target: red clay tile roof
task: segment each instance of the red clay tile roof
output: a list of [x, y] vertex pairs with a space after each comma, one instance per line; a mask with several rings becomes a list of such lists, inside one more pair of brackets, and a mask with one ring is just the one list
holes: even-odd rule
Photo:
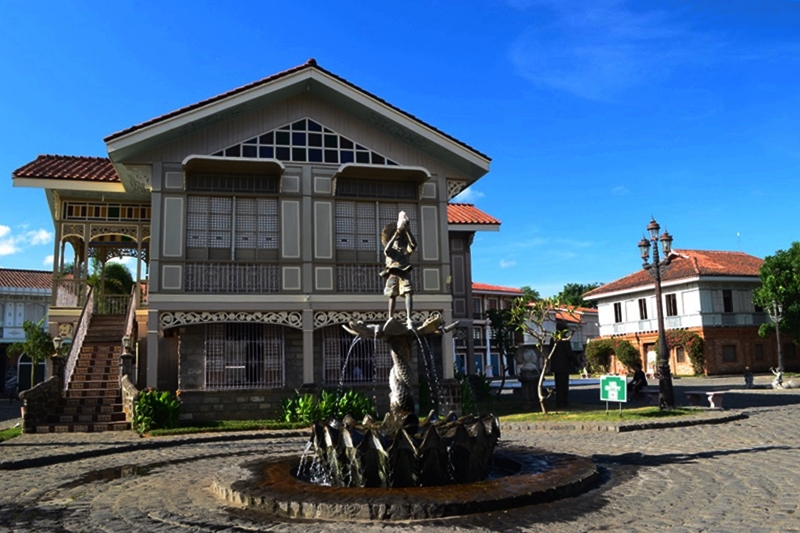
[[473, 281], [472, 286], [473, 291], [502, 292], [510, 293], [521, 296], [523, 292], [518, 288], [513, 288], [509, 287], [486, 284], [482, 283], [474, 282]]
[[27, 288], [52, 289], [52, 271], [27, 270], [9, 269], [0, 269], [0, 287]]
[[[758, 277], [763, 260], [754, 256], [740, 252], [693, 250], [672, 250], [673, 258], [668, 268], [662, 277], [662, 281], [674, 281], [699, 277], [714, 276]], [[592, 299], [605, 294], [640, 287], [649, 287], [653, 285], [653, 280], [648, 273], [642, 269], [634, 273], [590, 291], [584, 295], [584, 299]]]
[[127, 134], [205, 106], [257, 87], [264, 85], [305, 69], [316, 69], [341, 82], [359, 92], [404, 115], [414, 121], [428, 128], [488, 160], [492, 159], [465, 143], [451, 136], [411, 114], [396, 107], [379, 97], [363, 89], [343, 78], [319, 66], [312, 57], [306, 63], [272, 75], [257, 81], [241, 86], [218, 95], [184, 107], [112, 134], [106, 137], [103, 141], [108, 142]]
[[72, 180], [95, 181], [114, 183], [118, 183], [120, 179], [109, 158], [74, 156], [48, 155], [40, 155], [33, 161], [16, 170], [12, 174], [13, 178], [67, 179]]
[[473, 204], [457, 203], [448, 203], [448, 224], [477, 224], [500, 225], [500, 221], [476, 208]]

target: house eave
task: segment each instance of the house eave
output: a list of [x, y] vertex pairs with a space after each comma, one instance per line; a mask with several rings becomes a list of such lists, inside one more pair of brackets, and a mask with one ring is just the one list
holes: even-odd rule
[[496, 232], [500, 232], [500, 224], [448, 224], [448, 231], [457, 232], [475, 232], [479, 231]]

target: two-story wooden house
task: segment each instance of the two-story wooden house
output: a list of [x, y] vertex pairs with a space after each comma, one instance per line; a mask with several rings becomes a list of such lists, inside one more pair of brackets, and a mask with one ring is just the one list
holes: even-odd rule
[[[752, 300], [752, 291], [760, 286], [759, 270], [763, 260], [741, 252], [690, 250], [673, 250], [671, 262], [662, 276], [664, 321], [667, 331], [685, 330], [696, 333], [702, 338], [706, 374], [742, 373], [748, 365], [753, 371], [766, 371], [777, 364], [777, 347], [774, 339], [758, 337], [758, 327], [768, 318], [762, 309], [756, 307]], [[583, 298], [598, 302], [600, 338], [625, 338], [641, 351], [643, 361], [649, 372], [654, 372], [657, 358], [655, 350], [658, 334], [654, 282], [646, 271], [641, 270], [588, 292]], [[672, 346], [670, 352], [670, 365], [675, 374], [692, 374], [692, 366], [683, 346]], [[786, 358], [787, 368], [799, 365], [790, 342]]]
[[[79, 334], [91, 325], [78, 323], [89, 299], [85, 287], [90, 261], [125, 255], [137, 258], [137, 290], [131, 307], [104, 300], [92, 304], [93, 313], [128, 314], [139, 327], [135, 340], [139, 385], [180, 391], [185, 411], [198, 418], [262, 416], [277, 409], [278, 399], [304, 386], [386, 385], [391, 362], [383, 344], [362, 343], [354, 348], [340, 325], [350, 320], [384, 321], [388, 302], [383, 294], [381, 228], [405, 210], [419, 245], [413, 256], [414, 320], [440, 313], [446, 322], [468, 316], [469, 250], [475, 230], [496, 229], [500, 222], [467, 204], [447, 205], [450, 200], [489, 171], [489, 157], [309, 60], [304, 64], [114, 133], [105, 139], [109, 158], [43, 156], [13, 172], [15, 185], [45, 188], [56, 230], [54, 306], [51, 310], [51, 330], [69, 322]], [[445, 378], [453, 376], [453, 342], [450, 334], [433, 347]], [[76, 264], [69, 279], [61, 275], [67, 262]]]

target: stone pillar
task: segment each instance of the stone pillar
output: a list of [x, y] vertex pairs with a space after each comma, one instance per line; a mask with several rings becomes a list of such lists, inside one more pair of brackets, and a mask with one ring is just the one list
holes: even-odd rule
[[313, 317], [314, 313], [312, 309], [304, 309], [302, 317], [303, 347], [303, 384], [314, 384], [314, 349], [313, 345], [314, 331]]

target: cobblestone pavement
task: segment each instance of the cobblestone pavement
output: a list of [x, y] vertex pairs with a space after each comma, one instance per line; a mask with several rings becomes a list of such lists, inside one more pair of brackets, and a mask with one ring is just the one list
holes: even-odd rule
[[[584, 494], [556, 502], [506, 511], [423, 522], [395, 523], [365, 523], [277, 520], [240, 510], [214, 497], [209, 487], [216, 471], [269, 455], [299, 455], [305, 438], [296, 432], [255, 432], [224, 436], [141, 439], [131, 432], [73, 435], [24, 435], [0, 446], [0, 531], [41, 532], [75, 532], [348, 531], [356, 527], [364, 531], [546, 531], [550, 533], [581, 531], [640, 532], [800, 532], [800, 390], [784, 391], [759, 390], [730, 393], [731, 413], [746, 413], [748, 417], [723, 423], [625, 432], [510, 429], [503, 434], [502, 443], [530, 446], [591, 457], [603, 474], [601, 482]], [[739, 381], [685, 381], [680, 386], [733, 388]]]

